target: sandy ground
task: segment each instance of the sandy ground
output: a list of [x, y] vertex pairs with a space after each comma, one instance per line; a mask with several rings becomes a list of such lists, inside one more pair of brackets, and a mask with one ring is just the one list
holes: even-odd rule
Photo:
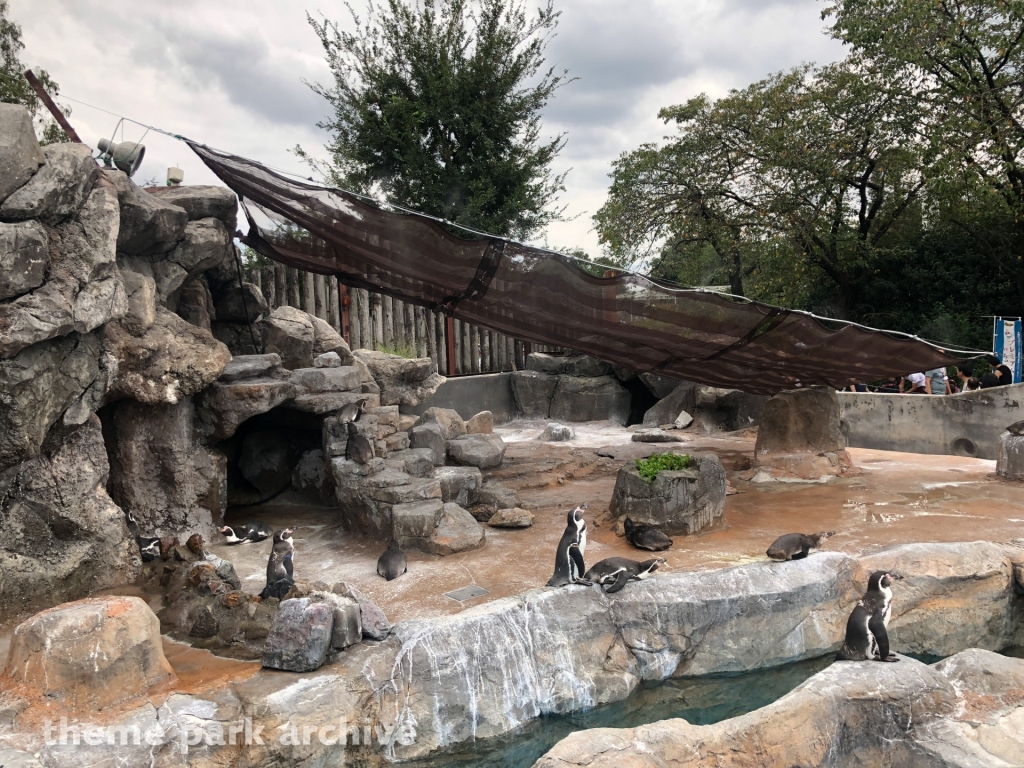
[[[274, 527], [295, 525], [295, 577], [326, 581], [347, 580], [377, 601], [392, 621], [454, 613], [474, 605], [544, 585], [553, 570], [555, 548], [565, 525], [566, 512], [580, 502], [588, 502], [589, 541], [585, 559], [588, 565], [606, 557], [623, 556], [641, 560], [651, 556], [633, 548], [599, 521], [609, 504], [618, 468], [654, 451], [715, 451], [729, 470], [753, 456], [753, 433], [713, 438], [687, 434], [685, 444], [642, 444], [630, 442], [632, 431], [607, 423], [575, 425], [577, 440], [553, 445], [536, 441], [545, 423], [520, 421], [497, 429], [509, 445], [503, 467], [486, 475], [517, 489], [524, 507], [536, 514], [534, 527], [520, 530], [487, 529], [487, 543], [483, 549], [445, 558], [409, 552], [409, 573], [389, 583], [376, 575], [376, 560], [385, 545], [343, 530], [333, 509], [289, 503], [232, 511], [228, 520], [262, 519]], [[736, 493], [727, 497], [723, 523], [694, 536], [677, 538], [663, 569], [706, 569], [763, 559], [767, 546], [781, 533], [836, 530], [825, 548], [855, 553], [903, 542], [1006, 540], [1024, 537], [1024, 486], [996, 478], [993, 461], [854, 449], [850, 453], [864, 475], [820, 484], [756, 484], [739, 480], [737, 471], [728, 472]], [[218, 555], [232, 560], [247, 592], [262, 590], [270, 541], [252, 545], [211, 547]], [[488, 590], [488, 594], [460, 603], [443, 593], [473, 584]]]

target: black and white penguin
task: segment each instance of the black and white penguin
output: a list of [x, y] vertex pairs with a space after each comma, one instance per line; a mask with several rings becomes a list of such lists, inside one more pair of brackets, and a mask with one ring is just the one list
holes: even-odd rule
[[625, 538], [632, 545], [637, 548], [652, 551], [663, 551], [669, 549], [674, 541], [656, 527], [645, 524], [635, 524], [627, 517], [624, 522]]
[[810, 535], [792, 533], [781, 536], [769, 547], [766, 553], [770, 559], [778, 561], [786, 561], [807, 558], [810, 549], [819, 548], [822, 541], [834, 535], [835, 531], [825, 531]]
[[586, 503], [578, 506], [567, 514], [567, 525], [558, 545], [556, 552], [555, 572], [546, 586], [560, 586], [568, 584], [591, 584], [582, 576], [585, 572], [584, 556], [585, 552], [587, 535], [586, 523], [583, 517], [583, 513], [587, 507]]
[[359, 433], [354, 422], [348, 422], [348, 439], [346, 449], [346, 457], [356, 463], [366, 465], [374, 456], [374, 449], [369, 439]]
[[629, 580], [643, 580], [656, 570], [661, 565], [666, 562], [665, 558], [655, 558], [641, 562], [619, 557], [611, 557], [597, 563], [585, 574], [584, 579], [603, 586], [606, 593], [613, 593], [621, 590]]
[[226, 544], [233, 545], [245, 543], [262, 541], [273, 536], [273, 530], [266, 523], [260, 522], [248, 522], [241, 525], [229, 526], [224, 526], [220, 529], [220, 533], [226, 537]]
[[137, 522], [134, 516], [131, 512], [126, 510], [125, 514], [127, 526], [130, 532], [134, 537], [139, 548], [142, 562], [150, 562], [160, 556], [160, 541], [159, 537], [150, 537], [142, 536]]
[[363, 411], [364, 401], [360, 400], [353, 403], [347, 404], [337, 411], [336, 418], [340, 424], [354, 422], [358, 420]]
[[893, 593], [891, 589], [892, 580], [903, 579], [900, 574], [883, 571], [876, 571], [870, 575], [866, 594], [855, 607], [848, 620], [845, 641], [837, 655], [837, 660], [873, 660], [889, 662], [895, 662], [899, 660], [895, 655], [890, 654], [887, 626], [890, 618]]
[[267, 571], [267, 584], [260, 596], [266, 599], [270, 597], [282, 598], [282, 589], [285, 594], [293, 583], [293, 558], [294, 548], [292, 536], [293, 528], [285, 528], [273, 533], [273, 546], [268, 560]]
[[377, 564], [377, 573], [389, 581], [394, 579], [407, 572], [407, 562], [405, 554], [396, 540], [392, 539], [387, 549], [379, 558]]

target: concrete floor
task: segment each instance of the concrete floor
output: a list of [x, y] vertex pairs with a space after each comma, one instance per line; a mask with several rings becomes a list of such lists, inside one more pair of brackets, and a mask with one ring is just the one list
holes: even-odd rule
[[[544, 585], [553, 571], [555, 546], [564, 529], [566, 512], [581, 501], [589, 502], [587, 564], [615, 555], [644, 560], [648, 555], [630, 546], [601, 521], [610, 500], [618, 467], [655, 451], [715, 451], [729, 470], [753, 456], [753, 433], [711, 438], [685, 433], [685, 444], [640, 444], [630, 442], [631, 431], [608, 423], [576, 425], [576, 441], [554, 444], [536, 441], [544, 422], [514, 422], [497, 430], [509, 444], [504, 465], [486, 475], [517, 489], [524, 507], [536, 514], [533, 528], [517, 530], [488, 529], [485, 548], [445, 558], [409, 552], [409, 573], [389, 583], [376, 575], [376, 561], [385, 544], [344, 531], [337, 521], [337, 510], [293, 502], [232, 511], [229, 521], [262, 520], [274, 527], [295, 525], [295, 577], [330, 582], [344, 579], [372, 597], [394, 622], [410, 618], [454, 613], [468, 607]], [[736, 493], [727, 497], [723, 524], [694, 536], [677, 538], [663, 569], [706, 569], [763, 559], [765, 549], [779, 535], [789, 532], [838, 531], [825, 548], [855, 553], [895, 543], [986, 540], [1003, 541], [1024, 537], [1024, 486], [996, 478], [993, 461], [854, 449], [849, 451], [864, 475], [823, 484], [755, 484], [738, 480], [736, 471], [728, 472]], [[219, 555], [233, 561], [246, 591], [257, 592], [263, 587], [270, 541], [252, 545], [210, 547]], [[443, 593], [474, 583], [489, 593], [461, 604]]]

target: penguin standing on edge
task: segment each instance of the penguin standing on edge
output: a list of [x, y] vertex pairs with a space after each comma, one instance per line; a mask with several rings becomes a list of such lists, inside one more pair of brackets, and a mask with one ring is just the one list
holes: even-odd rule
[[605, 592], [609, 594], [619, 591], [631, 580], [643, 580], [653, 573], [658, 567], [666, 562], [666, 558], [655, 558], [641, 562], [619, 557], [611, 557], [598, 562], [585, 574], [584, 579], [603, 586]]
[[357, 421], [363, 412], [364, 402], [362, 399], [355, 402], [347, 404], [340, 409], [336, 414], [336, 418], [340, 424], [344, 424]]
[[354, 422], [349, 421], [347, 426], [348, 432], [348, 439], [346, 447], [346, 457], [351, 460], [359, 464], [364, 465], [374, 458], [374, 449], [369, 439], [359, 433]]
[[656, 527], [645, 524], [634, 524], [631, 519], [627, 517], [624, 522], [625, 539], [635, 548], [653, 551], [663, 551], [669, 549], [674, 541]]
[[848, 619], [845, 642], [837, 654], [837, 660], [873, 660], [887, 662], [898, 662], [898, 658], [890, 653], [887, 627], [891, 614], [892, 596], [891, 584], [893, 579], [898, 580], [904, 578], [900, 574], [883, 571], [876, 571], [870, 575], [866, 594], [858, 603]]
[[835, 531], [825, 531], [810, 535], [792, 533], [781, 536], [769, 547], [766, 553], [769, 558], [776, 561], [786, 561], [806, 558], [811, 548], [819, 548], [822, 541], [834, 535]]
[[241, 525], [229, 526], [224, 526], [220, 529], [220, 533], [226, 537], [226, 544], [231, 545], [262, 541], [272, 536], [274, 532], [266, 523], [260, 522], [248, 522]]
[[392, 539], [387, 549], [379, 558], [377, 564], [377, 574], [390, 581], [407, 572], [407, 562], [405, 554], [396, 539]]
[[293, 576], [293, 558], [294, 548], [292, 536], [293, 528], [287, 528], [276, 531], [273, 537], [273, 546], [268, 560], [267, 571], [267, 584], [261, 594], [262, 598], [276, 597], [281, 600], [294, 583]]
[[127, 527], [135, 539], [140, 551], [141, 558], [143, 562], [150, 562], [157, 558], [160, 554], [160, 541], [159, 537], [148, 537], [142, 536], [137, 522], [132, 512], [126, 510], [125, 515]]
[[556, 551], [555, 572], [545, 586], [560, 586], [568, 584], [576, 584], [591, 585], [582, 575], [586, 572], [584, 561], [587, 533], [583, 512], [588, 507], [586, 503], [578, 506], [567, 514], [567, 526], [561, 538]]

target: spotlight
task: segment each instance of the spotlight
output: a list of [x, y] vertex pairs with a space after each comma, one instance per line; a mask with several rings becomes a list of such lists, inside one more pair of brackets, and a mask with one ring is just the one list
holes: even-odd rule
[[101, 157], [108, 167], [112, 164], [118, 169], [124, 172], [130, 177], [135, 173], [142, 161], [145, 153], [145, 147], [141, 144], [130, 142], [114, 143], [107, 139], [103, 138], [98, 141], [97, 146], [101, 153]]
[[184, 170], [176, 167], [169, 167], [167, 170], [167, 186], [177, 186], [181, 184], [184, 178]]

